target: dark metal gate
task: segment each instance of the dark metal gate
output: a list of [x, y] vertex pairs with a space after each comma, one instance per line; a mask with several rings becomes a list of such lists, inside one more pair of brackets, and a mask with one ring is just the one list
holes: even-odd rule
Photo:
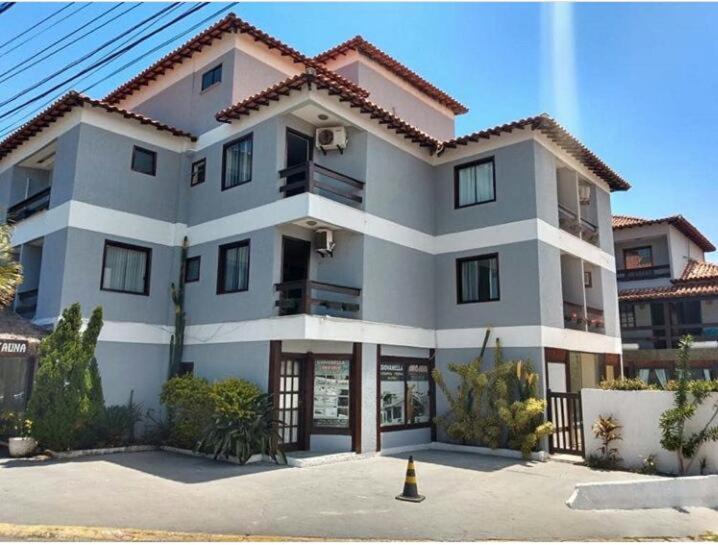
[[563, 453], [584, 456], [584, 450], [583, 419], [580, 393], [553, 392], [548, 390], [547, 398], [548, 402], [548, 419], [554, 424], [555, 430], [550, 438], [549, 445], [550, 453]]

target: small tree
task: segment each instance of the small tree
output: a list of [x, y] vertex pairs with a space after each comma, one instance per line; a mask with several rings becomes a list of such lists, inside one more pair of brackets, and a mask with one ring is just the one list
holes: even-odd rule
[[711, 425], [718, 415], [718, 402], [714, 406], [712, 415], [700, 431], [688, 435], [685, 428], [688, 422], [695, 414], [697, 409], [709, 394], [710, 389], [697, 387], [691, 389], [688, 366], [690, 351], [693, 340], [692, 336], [686, 334], [679, 342], [678, 364], [677, 368], [678, 378], [674, 395], [674, 407], [665, 411], [660, 417], [659, 426], [662, 432], [661, 445], [667, 450], [675, 452], [678, 460], [680, 475], [688, 474], [700, 448], [706, 442], [718, 440], [718, 426]]
[[39, 366], [32, 395], [28, 407], [28, 412], [34, 423], [33, 434], [44, 447], [56, 450], [66, 450], [74, 447], [83, 433], [98, 415], [98, 407], [102, 402], [102, 394], [96, 367], [91, 364], [102, 324], [102, 307], [95, 308], [84, 332], [80, 332], [82, 324], [80, 305], [76, 303], [65, 309], [53, 332], [43, 339], [40, 345]]
[[593, 436], [601, 441], [601, 446], [596, 449], [599, 453], [599, 457], [589, 457], [589, 465], [606, 468], [614, 468], [620, 460], [618, 449], [611, 445], [616, 441], [622, 440], [620, 431], [622, 427], [612, 415], [607, 416], [599, 415], [592, 427]]
[[15, 259], [12, 252], [11, 233], [11, 228], [6, 224], [0, 226], [0, 306], [4, 306], [10, 304], [13, 300], [17, 286], [22, 282], [22, 267]]

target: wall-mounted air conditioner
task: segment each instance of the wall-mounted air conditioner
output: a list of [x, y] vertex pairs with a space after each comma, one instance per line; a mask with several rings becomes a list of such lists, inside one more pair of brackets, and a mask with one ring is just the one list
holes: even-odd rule
[[579, 184], [578, 191], [579, 189], [579, 201], [581, 205], [590, 205], [591, 199], [591, 189], [590, 185], [581, 183], [583, 184]]
[[315, 141], [316, 147], [325, 153], [329, 150], [338, 150], [341, 152], [346, 149], [347, 143], [347, 137], [345, 127], [341, 126], [337, 126], [333, 127], [316, 128]]
[[322, 257], [331, 256], [333, 255], [333, 251], [336, 245], [333, 239], [333, 231], [329, 229], [316, 229], [314, 236], [314, 245], [316, 250]]

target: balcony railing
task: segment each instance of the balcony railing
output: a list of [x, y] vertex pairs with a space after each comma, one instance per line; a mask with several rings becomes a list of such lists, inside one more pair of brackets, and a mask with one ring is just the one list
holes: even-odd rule
[[33, 289], [21, 292], [17, 294], [17, 302], [15, 308], [15, 312], [24, 318], [31, 319], [35, 317], [38, 298], [38, 289]]
[[582, 240], [584, 240], [592, 244], [597, 245], [599, 241], [598, 228], [595, 224], [584, 218], [580, 218], [580, 231]]
[[623, 344], [636, 344], [643, 349], [655, 349], [678, 348], [680, 338], [686, 334], [691, 334], [696, 342], [718, 341], [718, 322], [711, 322], [707, 323], [685, 323], [671, 324], [668, 328], [664, 325], [657, 325], [626, 327], [621, 328]]
[[578, 214], [564, 205], [560, 204], [558, 205], [559, 217], [559, 227], [564, 230], [578, 237], [581, 231]]
[[646, 280], [662, 278], [670, 278], [671, 274], [670, 269], [670, 265], [657, 265], [656, 266], [627, 269], [618, 270], [616, 273], [618, 281], [629, 281]]
[[590, 307], [587, 306], [586, 311], [586, 324], [589, 331], [594, 332], [601, 333], [605, 331], [604, 313], [603, 310]]
[[27, 218], [41, 211], [49, 208], [51, 187], [49, 187], [8, 208], [7, 217], [8, 221], [17, 222]]
[[573, 329], [584, 330], [586, 329], [586, 316], [583, 305], [579, 305], [575, 303], [564, 301], [563, 305], [564, 319], [564, 327]]
[[275, 284], [275, 289], [278, 293], [279, 297], [275, 304], [279, 309], [280, 315], [307, 314], [326, 314], [345, 317], [353, 317], [360, 311], [359, 299], [362, 289], [311, 280], [298, 280]]
[[310, 161], [303, 164], [287, 168], [279, 171], [279, 177], [286, 180], [285, 184], [280, 187], [279, 191], [286, 197], [305, 192], [318, 194], [339, 202], [353, 206], [362, 206], [363, 199], [364, 182], [345, 175]]

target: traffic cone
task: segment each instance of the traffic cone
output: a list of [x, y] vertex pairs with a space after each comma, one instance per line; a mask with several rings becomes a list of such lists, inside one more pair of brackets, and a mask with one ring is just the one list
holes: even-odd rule
[[413, 456], [410, 455], [407, 468], [403, 493], [395, 498], [398, 500], [418, 503], [422, 501], [426, 498], [418, 493], [415, 470], [414, 465]]

